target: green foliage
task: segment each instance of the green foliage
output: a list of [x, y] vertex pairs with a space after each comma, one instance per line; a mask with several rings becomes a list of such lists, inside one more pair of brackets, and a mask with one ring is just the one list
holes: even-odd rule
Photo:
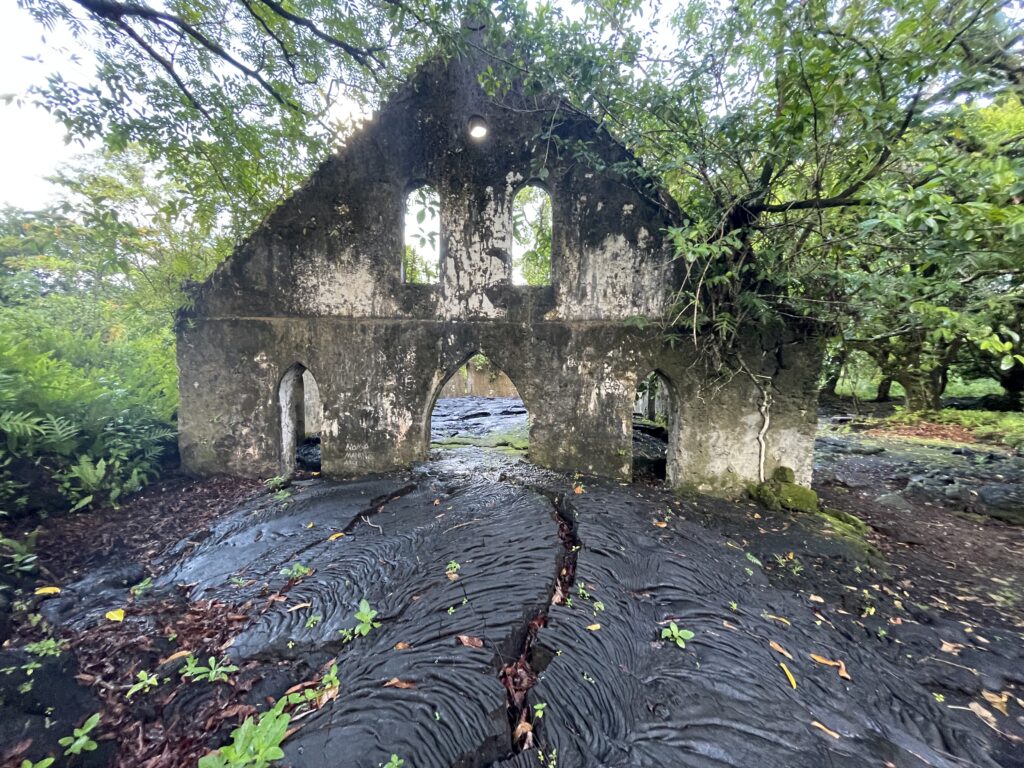
[[91, 739], [89, 734], [96, 728], [100, 721], [101, 717], [100, 713], [95, 713], [84, 722], [81, 727], [75, 728], [72, 735], [60, 738], [57, 742], [66, 749], [64, 755], [78, 755], [84, 752], [89, 752], [97, 749], [97, 743]]
[[291, 716], [283, 711], [286, 701], [282, 699], [271, 709], [261, 714], [256, 722], [251, 716], [246, 718], [242, 725], [231, 732], [231, 743], [200, 759], [198, 764], [199, 768], [267, 768], [271, 763], [284, 757], [284, 753], [280, 746], [286, 736]]
[[360, 636], [367, 636], [372, 629], [381, 627], [381, 623], [374, 620], [379, 612], [372, 608], [366, 599], [361, 599], [358, 605], [358, 609], [355, 614], [357, 622], [355, 629], [355, 633]]
[[684, 629], [680, 629], [675, 622], [671, 622], [668, 627], [663, 628], [661, 632], [661, 638], [669, 640], [673, 642], [680, 648], [685, 649], [686, 645], [686, 641], [691, 640], [695, 635], [692, 631]]
[[281, 570], [280, 574], [287, 577], [291, 581], [298, 581], [310, 575], [313, 571], [308, 567], [299, 562], [296, 562], [290, 566]]
[[1024, 413], [1016, 412], [973, 410], [959, 410], [948, 408], [938, 411], [915, 413], [899, 413], [891, 417], [891, 421], [899, 423], [912, 423], [922, 420], [934, 423], [962, 426], [971, 431], [975, 438], [984, 442], [1000, 445], [1004, 445], [1017, 449], [1024, 448]]
[[214, 657], [209, 657], [206, 665], [200, 665], [191, 653], [185, 660], [185, 666], [181, 669], [180, 674], [183, 679], [189, 679], [195, 682], [228, 682], [230, 673], [236, 672], [239, 668], [226, 662], [220, 662]]
[[24, 759], [20, 764], [20, 768], [50, 768], [54, 762], [56, 758], [48, 757], [38, 761], [34, 762], [28, 759]]
[[32, 655], [40, 657], [57, 657], [61, 655], [66, 644], [66, 641], [49, 638], [27, 644], [24, 649]]
[[551, 281], [551, 256], [552, 220], [551, 199], [547, 192], [537, 186], [529, 185], [522, 188], [516, 195], [513, 202], [513, 240], [517, 251], [512, 266], [521, 273], [526, 285], [549, 285]]
[[146, 693], [159, 685], [159, 677], [156, 675], [143, 670], [137, 673], [137, 682], [130, 687], [126, 694], [126, 698], [130, 698], [135, 694], [139, 692]]
[[392, 754], [389, 759], [386, 763], [382, 764], [382, 768], [400, 768], [405, 765], [405, 761], [403, 759], [399, 758], [397, 754]]
[[25, 540], [21, 541], [0, 536], [0, 574], [5, 574], [9, 576], [23, 577], [32, 575], [37, 571], [38, 565], [35, 550], [38, 529], [26, 535]]

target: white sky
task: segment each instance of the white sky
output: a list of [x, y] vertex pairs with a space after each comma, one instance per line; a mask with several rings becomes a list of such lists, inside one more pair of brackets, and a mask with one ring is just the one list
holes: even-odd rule
[[[65, 145], [63, 126], [44, 111], [29, 104], [5, 104], [0, 101], [0, 205], [11, 205], [27, 209], [39, 208], [52, 198], [53, 187], [44, 179], [73, 156], [85, 150], [79, 145]], [[65, 46], [75, 45], [69, 35], [57, 41], [51, 36], [44, 41], [45, 29], [13, 2], [0, 3], [0, 95], [12, 94], [23, 97], [30, 84], [43, 82], [48, 74], [59, 69], [70, 79], [77, 79], [81, 69], [55, 50], [55, 43]], [[25, 56], [42, 56], [42, 62], [25, 60]]]

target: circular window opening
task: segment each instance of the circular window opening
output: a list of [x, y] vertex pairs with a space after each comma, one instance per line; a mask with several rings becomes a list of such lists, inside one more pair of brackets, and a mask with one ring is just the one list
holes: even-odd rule
[[488, 127], [486, 122], [482, 117], [474, 115], [468, 120], [468, 131], [471, 138], [479, 141], [486, 137], [488, 133]]

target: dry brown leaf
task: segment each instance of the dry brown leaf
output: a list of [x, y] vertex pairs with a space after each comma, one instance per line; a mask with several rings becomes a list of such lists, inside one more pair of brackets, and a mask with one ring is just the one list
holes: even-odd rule
[[763, 614], [762, 617], [766, 619], [770, 619], [778, 621], [786, 625], [787, 626], [791, 626], [791, 622], [786, 618], [770, 614]]
[[337, 532], [330, 535], [327, 540], [330, 541], [335, 541], [345, 536], [345, 533], [341, 532]]
[[446, 575], [448, 579], [448, 580], [453, 582], [459, 579], [459, 575], [457, 573], [453, 572], [447, 572]]
[[303, 602], [290, 607], [286, 610], [289, 612], [293, 612], [305, 608], [311, 607], [311, 602]]
[[1009, 699], [1009, 694], [1007, 693], [996, 694], [989, 691], [982, 691], [982, 694], [986, 701], [999, 711], [1003, 716], [1008, 716], [1007, 704]]
[[594, 623], [592, 624], [587, 626], [586, 629], [592, 631], [596, 631], [600, 630], [601, 626], [599, 623]]
[[819, 603], [823, 603], [825, 602], [823, 598], [815, 594], [811, 594], [808, 598], [811, 602]]
[[524, 720], [519, 723], [515, 729], [513, 735], [513, 742], [517, 743], [522, 739], [531, 739], [532, 743], [532, 726], [530, 722]]
[[415, 684], [410, 681], [405, 681], [395, 677], [394, 677], [384, 684], [384, 687], [391, 687], [401, 689], [411, 689], [415, 688]]
[[778, 643], [775, 641], [770, 641], [769, 645], [771, 649], [781, 654], [791, 661], [795, 660], [792, 655]]
[[399, 642], [394, 645], [394, 650], [399, 651], [406, 650], [411, 647], [409, 643], [403, 642]]
[[464, 646], [469, 647], [480, 648], [484, 645], [482, 639], [473, 636], [465, 635], [458, 635], [457, 638], [458, 642]]
[[584, 490], [583, 486], [579, 485], [575, 485], [577, 486], [574, 486], [574, 493], [578, 495], [583, 494]]
[[995, 730], [998, 730], [997, 726], [997, 722], [993, 714], [977, 702], [971, 702], [967, 707], [973, 712], [989, 726]]
[[960, 651], [965, 647], [964, 644], [954, 643], [943, 640], [941, 646], [941, 651], [958, 656]]
[[817, 663], [837, 668], [839, 676], [844, 679], [848, 680], [852, 679], [846, 670], [845, 663], [841, 660], [834, 660], [815, 654], [810, 654], [810, 658]]
[[666, 528], [667, 526], [667, 522], [659, 520], [653, 521], [653, 525], [660, 528]]
[[187, 649], [177, 651], [159, 662], [158, 666], [162, 666], [175, 660], [186, 657], [192, 652]]
[[814, 727], [819, 729], [830, 736], [835, 739], [839, 739], [841, 734], [827, 727], [818, 721], [812, 721], [811, 724]]

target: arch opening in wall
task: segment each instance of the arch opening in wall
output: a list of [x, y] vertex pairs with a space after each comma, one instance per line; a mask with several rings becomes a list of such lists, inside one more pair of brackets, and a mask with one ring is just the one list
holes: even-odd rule
[[436, 190], [429, 186], [419, 186], [408, 193], [405, 200], [404, 212], [402, 266], [402, 279], [404, 283], [417, 284], [436, 284], [440, 282], [441, 258], [440, 199]]
[[288, 369], [280, 382], [278, 394], [282, 443], [281, 454], [281, 476], [289, 476], [297, 470], [310, 471], [319, 471], [321, 467], [321, 433], [323, 418], [323, 407], [318, 386], [311, 372], [298, 362]]
[[639, 381], [635, 395], [632, 419], [632, 445], [633, 449], [632, 474], [634, 482], [649, 482], [660, 483], [670, 478], [669, 462], [672, 433], [674, 426], [674, 406], [671, 385], [665, 376], [655, 370]]
[[430, 408], [429, 421], [430, 447], [443, 449], [470, 446], [497, 450], [518, 455], [524, 455], [528, 452], [530, 416], [512, 380], [483, 354], [475, 353], [454, 369], [440, 386]]
[[529, 184], [519, 189], [513, 200], [512, 215], [512, 273], [513, 285], [550, 285], [552, 281], [551, 262], [552, 236], [552, 202], [549, 193], [540, 186]]

